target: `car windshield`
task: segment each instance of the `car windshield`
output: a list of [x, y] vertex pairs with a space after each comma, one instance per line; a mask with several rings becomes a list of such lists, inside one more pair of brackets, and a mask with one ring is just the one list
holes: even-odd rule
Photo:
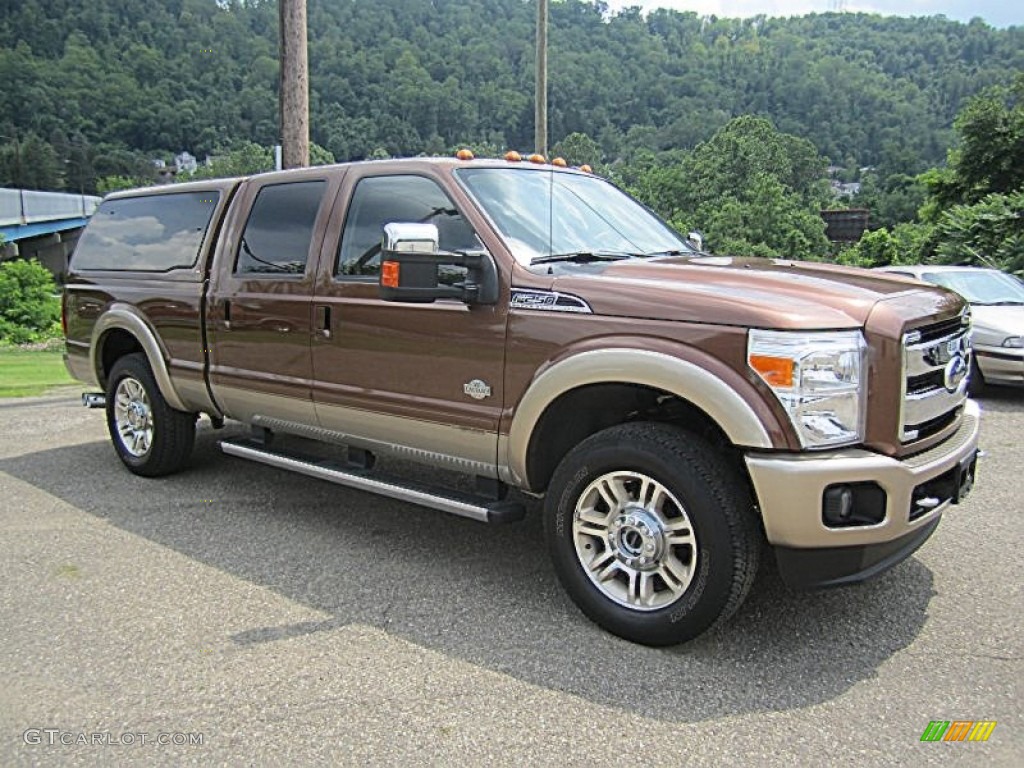
[[950, 289], [958, 293], [974, 305], [1024, 305], [1024, 283], [1015, 277], [995, 270], [980, 269], [961, 270], [923, 273], [922, 278], [927, 281]]
[[606, 181], [592, 176], [546, 169], [514, 168], [466, 168], [457, 170], [457, 176], [504, 237], [517, 260], [525, 265], [562, 261], [589, 262], [692, 251], [682, 238], [650, 211]]

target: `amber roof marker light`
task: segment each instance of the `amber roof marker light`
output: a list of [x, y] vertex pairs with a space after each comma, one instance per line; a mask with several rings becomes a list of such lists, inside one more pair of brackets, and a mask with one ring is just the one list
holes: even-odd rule
[[586, 164], [582, 164], [584, 165], [579, 166], [579, 170], [585, 173], [592, 174], [593, 172], [591, 166]]
[[539, 154], [532, 154], [527, 158], [531, 163], [540, 164], [546, 163], [546, 159], [543, 155]]
[[475, 156], [471, 150], [467, 148], [464, 148], [457, 151], [456, 158], [464, 161], [473, 160]]
[[514, 150], [510, 150], [504, 155], [504, 159], [509, 162], [520, 162], [522, 159], [522, 155], [518, 152]]
[[551, 162], [552, 165], [559, 167], [567, 167], [567, 163], [565, 159], [560, 157], [555, 157]]

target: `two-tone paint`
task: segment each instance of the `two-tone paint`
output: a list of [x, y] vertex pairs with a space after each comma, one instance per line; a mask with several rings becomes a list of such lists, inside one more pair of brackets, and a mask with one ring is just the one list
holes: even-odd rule
[[[909, 442], [900, 433], [907, 333], [960, 317], [964, 302], [951, 292], [916, 287], [862, 271], [776, 260], [671, 255], [575, 269], [568, 264], [535, 269], [517, 262], [506, 243], [455, 177], [465, 161], [420, 159], [349, 164], [174, 186], [171, 190], [208, 189], [220, 192], [220, 201], [194, 267], [165, 274], [75, 271], [74, 259], [65, 298], [69, 369], [76, 377], [102, 388], [113, 357], [127, 345], [146, 353], [163, 394], [173, 407], [406, 457], [542, 492], [560, 451], [537, 437], [545, 429], [577, 437], [606, 424], [599, 415], [562, 412], [574, 402], [598, 409], [610, 397], [636, 394], [638, 403], [679, 402], [686, 416], [710, 428], [741, 456], [772, 544], [810, 548], [889, 542], [907, 532], [901, 506], [915, 486], [954, 467], [977, 447], [977, 420], [972, 409], [962, 408], [938, 431]], [[340, 242], [353, 190], [361, 178], [396, 174], [425, 176], [440, 185], [495, 259], [501, 284], [497, 303], [483, 305], [444, 300], [429, 305], [382, 301], [374, 279], [336, 275]], [[861, 330], [867, 343], [867, 423], [863, 445], [825, 452], [804, 452], [783, 407], [745, 361], [750, 328], [790, 330]], [[258, 191], [266, 185], [316, 179], [326, 183], [304, 274], [242, 276], [234, 270], [241, 234]], [[885, 477], [893, 506], [884, 524], [847, 533], [820, 525], [821, 490], [831, 483]], [[914, 522], [920, 528], [933, 524], [942, 510], [935, 510]], [[470, 161], [480, 167], [504, 167], [497, 161]], [[633, 418], [627, 408], [614, 418]]]

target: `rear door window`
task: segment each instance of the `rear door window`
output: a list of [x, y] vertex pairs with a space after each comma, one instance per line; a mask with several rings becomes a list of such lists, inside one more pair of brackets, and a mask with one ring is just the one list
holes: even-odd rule
[[71, 263], [74, 270], [166, 271], [178, 268], [189, 268], [195, 265], [214, 210], [219, 200], [219, 191], [206, 191], [151, 195], [106, 200], [99, 207], [86, 228], [75, 250]]
[[240, 241], [235, 273], [261, 273], [269, 275], [304, 275], [313, 239], [314, 227], [326, 185], [323, 180], [276, 184], [265, 186], [258, 192]]

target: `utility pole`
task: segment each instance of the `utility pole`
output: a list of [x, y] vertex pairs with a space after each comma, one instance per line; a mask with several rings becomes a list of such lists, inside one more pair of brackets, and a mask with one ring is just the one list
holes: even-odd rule
[[537, 0], [536, 67], [535, 106], [535, 152], [546, 157], [548, 152], [547, 141], [548, 137], [547, 124], [547, 70], [548, 0]]
[[279, 95], [281, 136], [283, 151], [282, 165], [285, 169], [305, 167], [309, 165], [309, 94], [306, 0], [279, 0], [280, 72], [280, 91]]

